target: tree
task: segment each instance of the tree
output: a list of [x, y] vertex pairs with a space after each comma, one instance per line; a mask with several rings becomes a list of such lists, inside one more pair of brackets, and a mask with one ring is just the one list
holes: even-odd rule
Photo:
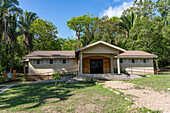
[[[94, 17], [90, 17], [88, 13], [87, 15], [83, 15], [82, 17], [83, 19], [82, 24], [83, 22], [83, 26], [85, 30], [86, 40], [86, 45], [88, 45], [91, 40], [92, 36], [93, 38], [94, 32], [94, 27], [95, 23], [99, 20], [98, 17]], [[90, 15], [92, 16], [92, 14]]]
[[110, 19], [106, 16], [104, 17], [95, 23], [95, 40], [94, 38], [93, 42], [96, 41], [101, 40], [105, 41], [109, 43], [118, 45], [119, 43], [119, 39], [116, 38], [119, 33], [123, 31], [121, 30], [119, 25], [120, 23], [119, 18], [115, 17], [113, 17]]
[[167, 24], [170, 23], [170, 1], [168, 0], [158, 0], [156, 3], [156, 8], [157, 8], [159, 13], [161, 14], [161, 19], [162, 17], [163, 21], [164, 19]]
[[11, 56], [10, 63], [10, 74], [12, 72], [12, 68], [14, 59], [14, 51], [15, 53], [17, 46], [16, 48], [17, 44], [17, 37], [23, 34], [23, 31], [19, 29], [18, 28], [19, 24], [18, 26], [17, 18], [18, 20], [18, 14], [16, 13], [17, 14], [10, 15], [9, 18], [8, 33], [7, 31], [9, 38], [9, 44], [10, 50], [9, 48], [10, 54], [10, 58]]
[[131, 14], [124, 16], [123, 15], [120, 19], [120, 26], [126, 30], [126, 40], [129, 36], [129, 30], [130, 32], [131, 27], [133, 27], [138, 20], [138, 18], [139, 18], [137, 14], [135, 14], [132, 12], [129, 13]]
[[1, 50], [3, 46], [2, 43], [3, 32], [5, 34], [4, 37], [4, 44], [6, 44], [7, 36], [8, 21], [9, 14], [13, 11], [20, 11], [21, 13], [21, 9], [15, 6], [18, 6], [19, 4], [18, 0], [0, 0], [0, 60], [1, 58], [1, 53], [2, 51]]
[[57, 35], [58, 33], [57, 28], [53, 23], [49, 21], [45, 21], [41, 19], [38, 19], [34, 21], [31, 25], [31, 33], [33, 33], [34, 34], [36, 38], [34, 39], [35, 43], [35, 50], [56, 50], [59, 48], [56, 48], [57, 46], [56, 47], [52, 45], [55, 43], [57, 43]]
[[24, 42], [27, 48], [27, 54], [33, 50], [33, 40], [34, 36], [33, 33], [31, 33], [30, 29], [31, 31], [31, 26], [32, 22], [38, 18], [36, 14], [37, 13], [29, 12], [26, 11], [22, 14], [24, 15], [20, 17], [20, 22], [18, 23], [22, 24], [23, 32], [24, 30]]
[[155, 6], [155, 2], [152, 2], [152, 0], [141, 0], [139, 1], [135, 0], [133, 6], [129, 8], [128, 8], [125, 10], [124, 11], [122, 14], [124, 16], [128, 15], [128, 13], [129, 15], [131, 11], [132, 13], [132, 11], [136, 14], [143, 17], [147, 17], [151, 18], [156, 14], [155, 10], [156, 12]]
[[78, 49], [77, 46], [77, 44], [78, 40], [76, 39], [72, 39], [68, 37], [69, 38], [65, 39], [62, 45], [62, 50], [74, 50]]
[[81, 46], [79, 45], [81, 42], [80, 41], [80, 37], [82, 34], [80, 33], [82, 33], [84, 28], [82, 27], [84, 26], [83, 23], [83, 17], [81, 16], [77, 17], [70, 18], [72, 19], [68, 21], [67, 20], [67, 25], [69, 28], [70, 29], [75, 31], [76, 33], [77, 38], [78, 37], [78, 48]]
[[136, 23], [135, 26], [132, 27], [130, 31], [130, 35], [128, 41], [128, 43], [126, 43], [127, 47], [127, 49], [132, 50], [141, 50], [145, 51], [158, 55], [158, 60], [160, 65], [165, 65], [168, 61], [170, 58], [170, 48], [170, 37], [168, 37], [168, 33], [170, 29], [168, 29], [164, 28], [165, 24], [163, 20], [162, 22], [160, 17], [159, 21], [158, 18], [154, 18], [151, 20], [148, 19], [148, 17], [146, 17], [141, 20], [141, 21]]

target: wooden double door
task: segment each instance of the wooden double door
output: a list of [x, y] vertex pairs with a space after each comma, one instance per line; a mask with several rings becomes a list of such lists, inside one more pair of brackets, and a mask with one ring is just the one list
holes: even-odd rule
[[110, 58], [99, 56], [92, 56], [84, 58], [83, 59], [83, 74], [96, 74], [101, 73], [99, 74], [104, 73], [109, 73], [111, 72], [110, 67]]

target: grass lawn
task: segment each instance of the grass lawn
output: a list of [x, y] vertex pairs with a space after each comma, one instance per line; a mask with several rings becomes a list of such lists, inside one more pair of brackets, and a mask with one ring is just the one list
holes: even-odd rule
[[[128, 108], [129, 105], [130, 107], [133, 103], [126, 100], [125, 100], [123, 96], [120, 96], [115, 94], [107, 89], [102, 87], [101, 85], [97, 85], [83, 82], [79, 83], [73, 83], [69, 84], [63, 83], [59, 83], [56, 88], [53, 83], [44, 83], [31, 85], [17, 86], [9, 89], [1, 94], [0, 95], [0, 112], [37, 112], [35, 113], [42, 112], [74, 112], [116, 112], [118, 113], [127, 112]], [[143, 111], [148, 109], [137, 109], [137, 111]]]
[[134, 80], [128, 81], [127, 82], [138, 84], [143, 86], [150, 87], [154, 88], [156, 91], [160, 91], [165, 90], [163, 91], [168, 91], [168, 88], [170, 88], [170, 72], [163, 72], [165, 73], [161, 73], [158, 75], [149, 75], [152, 77], [148, 77], [138, 78]]

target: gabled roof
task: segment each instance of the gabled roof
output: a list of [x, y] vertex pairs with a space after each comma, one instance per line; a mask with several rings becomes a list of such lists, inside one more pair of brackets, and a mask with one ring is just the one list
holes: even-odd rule
[[157, 55], [152, 54], [147, 52], [141, 51], [125, 51], [125, 52], [120, 54], [120, 58], [121, 58], [125, 57], [123, 58], [128, 57], [144, 57], [157, 58]]
[[70, 58], [75, 58], [75, 51], [33, 51], [33, 52], [25, 56], [25, 58], [33, 57], [31, 58], [36, 57], [41, 57], [45, 58], [46, 57], [50, 57], [52, 58], [55, 57], [53, 58], [58, 57], [56, 58], [60, 57], [58, 58], [63, 57], [70, 57], [68, 58], [72, 57]]
[[122, 52], [125, 52], [126, 50], [119, 47], [113, 45], [105, 42], [103, 41], [98, 41], [96, 42], [83, 47], [76, 50], [76, 52], [83, 50], [96, 45], [101, 43], [102, 44], [106, 45], [110, 47], [118, 50]]

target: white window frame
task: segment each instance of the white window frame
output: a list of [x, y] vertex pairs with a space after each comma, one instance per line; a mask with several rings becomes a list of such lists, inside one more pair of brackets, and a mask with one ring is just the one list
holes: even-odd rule
[[66, 64], [70, 64], [70, 59], [66, 59]]
[[132, 63], [132, 59], [128, 59], [128, 63], [131, 64]]
[[53, 62], [53, 64], [59, 64], [59, 60], [58, 59], [54, 59]]
[[143, 59], [140, 59], [140, 63], [143, 64], [144, 63]]
[[127, 59], [123, 59], [123, 64], [127, 64]]
[[35, 59], [33, 59], [32, 62], [33, 65], [36, 65], [37, 64], [37, 60]]
[[50, 64], [50, 59], [47, 59], [46, 62], [46, 64]]
[[41, 65], [45, 64], [45, 60], [44, 59], [40, 59], [40, 65]]
[[135, 62], [136, 64], [139, 63], [139, 59], [135, 59]]
[[63, 64], [63, 59], [59, 59], [59, 64]]
[[150, 59], [146, 59], [146, 63], [150, 63]]

